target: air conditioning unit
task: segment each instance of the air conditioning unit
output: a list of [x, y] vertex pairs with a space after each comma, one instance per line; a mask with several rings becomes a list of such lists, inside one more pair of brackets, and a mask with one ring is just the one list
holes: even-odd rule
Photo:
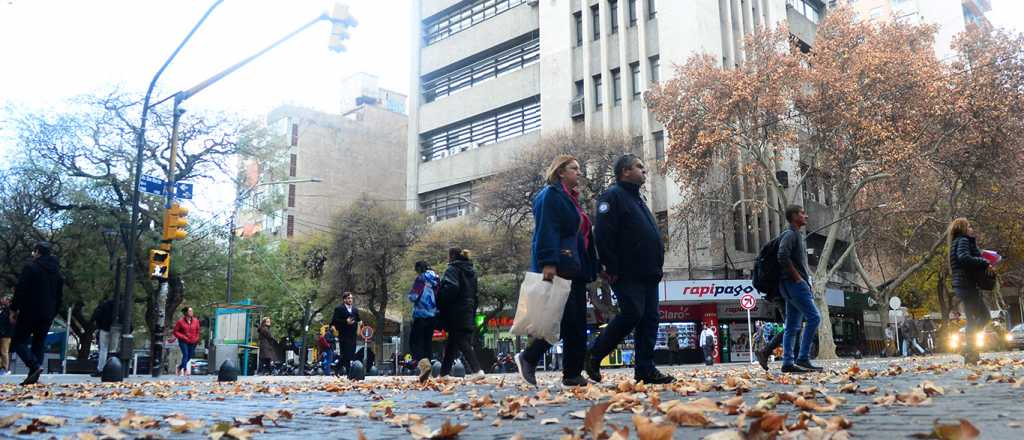
[[467, 212], [466, 208], [459, 208], [457, 212], [458, 212], [458, 216], [464, 216], [468, 213]]
[[537, 7], [539, 4], [539, 0], [529, 0], [526, 2], [529, 6], [533, 7]]
[[429, 223], [435, 223], [437, 219], [436, 220], [436, 216], [432, 215], [431, 215], [427, 217], [428, 224]]
[[584, 97], [579, 95], [578, 97], [572, 99], [570, 103], [570, 109], [571, 117], [575, 118], [579, 117], [583, 117], [585, 112]]

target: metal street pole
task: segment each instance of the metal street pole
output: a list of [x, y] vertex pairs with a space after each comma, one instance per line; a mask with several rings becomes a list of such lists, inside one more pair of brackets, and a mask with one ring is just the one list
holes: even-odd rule
[[[157, 377], [161, 375], [164, 347], [164, 341], [166, 310], [166, 304], [169, 292], [169, 286], [170, 272], [166, 277], [161, 279], [156, 303], [157, 313], [155, 326], [151, 340], [151, 377]], [[175, 197], [175, 173], [178, 144], [180, 117], [185, 111], [179, 108], [180, 101], [176, 96], [172, 113], [172, 128], [168, 169], [167, 183], [165, 191], [165, 210], [170, 209]], [[159, 247], [170, 255], [172, 250], [171, 241], [166, 236]], [[164, 222], [169, 220], [166, 216]], [[164, 224], [165, 230], [168, 226]]]
[[120, 321], [115, 324], [116, 332], [121, 334], [120, 357], [123, 370], [122, 377], [127, 375], [127, 369], [132, 356], [133, 344], [133, 338], [131, 333], [132, 321], [132, 308], [134, 296], [134, 276], [136, 269], [137, 226], [140, 220], [140, 192], [139, 187], [141, 179], [143, 156], [146, 143], [145, 139], [146, 123], [152, 94], [158, 79], [176, 56], [216, 7], [221, 4], [224, 0], [216, 0], [204, 14], [160, 68], [151, 80], [143, 102], [141, 120], [140, 125], [136, 131], [136, 152], [134, 173], [133, 177], [131, 221], [125, 238], [126, 242], [126, 264], [125, 289], [118, 306]]

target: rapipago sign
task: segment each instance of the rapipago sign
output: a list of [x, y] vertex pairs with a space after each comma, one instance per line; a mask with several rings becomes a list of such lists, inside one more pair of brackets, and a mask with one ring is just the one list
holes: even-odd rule
[[662, 300], [668, 301], [717, 302], [731, 301], [735, 302], [748, 293], [758, 300], [763, 299], [763, 294], [754, 288], [751, 280], [681, 280], [679, 281], [666, 281], [659, 284], [662, 291]]

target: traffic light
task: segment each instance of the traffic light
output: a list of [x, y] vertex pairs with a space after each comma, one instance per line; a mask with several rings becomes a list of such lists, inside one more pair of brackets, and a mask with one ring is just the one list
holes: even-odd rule
[[156, 249], [151, 249], [149, 255], [149, 273], [151, 278], [162, 279], [167, 279], [169, 273], [170, 257], [170, 253], [167, 251]]
[[163, 229], [163, 240], [168, 241], [184, 239], [188, 233], [184, 230], [188, 222], [186, 218], [188, 214], [188, 209], [175, 203], [168, 208], [165, 213]]
[[341, 52], [345, 51], [344, 41], [349, 38], [348, 29], [357, 25], [357, 21], [351, 16], [347, 5], [336, 3], [333, 12], [330, 17], [332, 24], [332, 28], [329, 43], [329, 49], [337, 52]]

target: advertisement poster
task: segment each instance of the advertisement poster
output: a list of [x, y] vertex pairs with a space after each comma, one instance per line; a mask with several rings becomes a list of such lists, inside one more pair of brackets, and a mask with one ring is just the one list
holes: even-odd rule
[[735, 362], [751, 362], [750, 352], [748, 327], [746, 323], [740, 324], [731, 324], [729, 328], [731, 360]]

